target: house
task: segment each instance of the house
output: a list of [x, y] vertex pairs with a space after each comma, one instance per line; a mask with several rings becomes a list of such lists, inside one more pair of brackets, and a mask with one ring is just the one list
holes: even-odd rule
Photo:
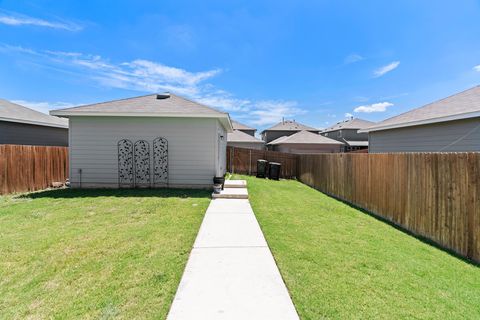
[[256, 129], [245, 125], [234, 120], [230, 121], [232, 122], [233, 129], [236, 130], [241, 131], [249, 135], [254, 137], [257, 130]]
[[337, 123], [334, 125], [320, 132], [321, 135], [331, 138], [344, 143], [344, 152], [353, 151], [363, 149], [368, 149], [368, 133], [359, 133], [358, 130], [366, 128], [376, 124], [373, 122], [357, 118], [352, 118]]
[[68, 120], [48, 115], [2, 99], [0, 99], [0, 144], [34, 145], [49, 146], [68, 146]]
[[269, 148], [274, 151], [278, 151], [287, 153], [302, 154], [332, 153], [342, 152], [344, 143], [323, 136], [312, 132], [303, 130], [288, 136], [283, 136], [267, 144]]
[[369, 152], [375, 153], [396, 152], [455, 152], [480, 151], [480, 85], [470, 89], [385, 120], [359, 132], [369, 132]]
[[224, 176], [226, 169], [226, 155], [227, 133], [232, 133], [232, 125], [228, 114], [172, 94], [155, 94], [51, 111], [52, 115], [67, 117], [70, 122], [69, 146], [70, 150], [70, 182], [72, 187], [88, 188], [97, 187], [113, 188], [122, 187], [173, 187], [206, 188], [213, 186], [213, 176]]
[[233, 132], [227, 134], [227, 146], [242, 148], [261, 150], [265, 150], [265, 142], [255, 137], [240, 130], [233, 130]]
[[299, 123], [294, 120], [282, 120], [282, 121], [269, 128], [262, 131], [261, 133], [261, 137], [263, 141], [268, 144], [270, 142], [283, 136], [289, 136], [294, 134], [303, 130], [308, 131], [314, 133], [319, 133], [320, 130]]

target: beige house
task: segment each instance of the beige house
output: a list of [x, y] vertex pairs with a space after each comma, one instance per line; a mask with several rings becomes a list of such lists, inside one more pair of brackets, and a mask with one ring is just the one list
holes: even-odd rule
[[47, 146], [68, 146], [68, 120], [48, 115], [2, 99], [0, 99], [0, 144], [34, 145]]
[[130, 187], [183, 187], [204, 188], [213, 186], [213, 176], [222, 176], [226, 170], [226, 154], [227, 134], [233, 131], [229, 115], [211, 108], [175, 95], [166, 93], [149, 95], [65, 109], [51, 111], [51, 115], [69, 118], [70, 124], [69, 140], [70, 158], [70, 180], [72, 187], [90, 188], [97, 187], [107, 188]]
[[359, 131], [369, 133], [369, 153], [400, 152], [480, 152], [480, 85], [467, 90], [380, 122], [373, 126]]
[[253, 128], [238, 122], [234, 120], [232, 120], [232, 125], [234, 130], [242, 131], [243, 132], [249, 135], [254, 137], [257, 130], [258, 129]]
[[282, 121], [269, 128], [262, 131], [261, 133], [261, 137], [263, 141], [268, 144], [270, 142], [281, 137], [285, 136], [289, 136], [301, 131], [308, 131], [314, 133], [319, 133], [320, 130], [297, 122], [294, 120], [282, 120]]
[[341, 152], [343, 148], [344, 143], [307, 131], [301, 131], [292, 135], [281, 137], [267, 144], [270, 150], [289, 153], [300, 154], [334, 153]]
[[240, 130], [233, 130], [233, 132], [227, 134], [227, 146], [242, 148], [261, 150], [265, 150], [265, 144], [263, 140], [258, 139], [255, 137]]

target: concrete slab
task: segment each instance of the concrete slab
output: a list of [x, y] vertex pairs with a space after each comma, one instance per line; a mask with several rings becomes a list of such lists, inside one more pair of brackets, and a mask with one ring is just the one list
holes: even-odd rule
[[175, 298], [168, 316], [170, 320], [198, 319], [211, 320], [221, 319], [242, 320], [264, 320], [269, 319], [282, 320], [299, 319], [295, 309], [268, 247], [258, 247], [256, 248], [218, 248], [214, 249], [204, 248], [194, 248], [191, 254]]
[[218, 214], [241, 213], [252, 214], [253, 216], [253, 211], [248, 200], [246, 199], [213, 199], [210, 203], [209, 208], [208, 206], [207, 214], [214, 214], [218, 213]]
[[246, 180], [226, 180], [224, 184], [224, 187], [227, 188], [245, 188], [247, 187], [247, 183]]
[[198, 320], [235, 319], [263, 320], [267, 319], [284, 320], [298, 320], [299, 318], [281, 276], [248, 200], [242, 199], [213, 199], [208, 208], [198, 235], [167, 318], [171, 320]]
[[266, 241], [254, 215], [252, 214], [224, 214], [220, 215], [216, 214], [207, 214], [204, 219], [194, 245], [194, 248], [199, 248], [232, 247], [248, 247], [246, 246], [256, 247], [261, 246], [266, 247], [267, 245]]
[[219, 193], [212, 193], [212, 198], [217, 199], [248, 199], [248, 192], [246, 188], [225, 188]]

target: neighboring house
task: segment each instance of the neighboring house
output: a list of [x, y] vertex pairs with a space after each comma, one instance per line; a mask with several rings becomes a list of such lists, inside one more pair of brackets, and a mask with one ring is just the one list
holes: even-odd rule
[[344, 150], [342, 151], [346, 152], [364, 149], [368, 149], [368, 133], [359, 133], [357, 130], [366, 128], [376, 124], [373, 122], [357, 118], [353, 118], [338, 123], [324, 130], [319, 134], [330, 138], [345, 143]]
[[394, 152], [453, 152], [480, 151], [480, 85], [470, 89], [388, 119], [378, 123], [371, 127], [361, 130], [361, 132], [369, 132], [369, 152], [373, 153]]
[[245, 125], [234, 120], [232, 120], [232, 125], [234, 130], [238, 130], [243, 132], [254, 137], [255, 135], [256, 129]]
[[51, 146], [68, 146], [68, 120], [48, 115], [2, 99], [0, 99], [0, 144], [34, 145]]
[[264, 141], [256, 138], [242, 131], [238, 130], [233, 130], [233, 132], [227, 134], [227, 146], [242, 148], [252, 149], [263, 150], [265, 149], [265, 145]]
[[343, 143], [308, 131], [301, 131], [289, 136], [283, 136], [267, 144], [270, 150], [298, 154], [306, 154], [329, 153], [336, 153], [341, 152], [344, 145]]
[[70, 180], [72, 187], [106, 187], [110, 188], [125, 187], [182, 187], [205, 188], [213, 186], [213, 176], [223, 176], [226, 171], [226, 155], [227, 133], [232, 132], [232, 125], [228, 114], [172, 94], [165, 93], [149, 95], [65, 109], [51, 111], [52, 115], [70, 118]]
[[261, 133], [261, 137], [267, 144], [272, 141], [281, 137], [285, 136], [289, 136], [301, 131], [307, 131], [318, 134], [320, 130], [304, 125], [293, 120], [281, 120], [283, 121], [269, 128], [262, 131]]

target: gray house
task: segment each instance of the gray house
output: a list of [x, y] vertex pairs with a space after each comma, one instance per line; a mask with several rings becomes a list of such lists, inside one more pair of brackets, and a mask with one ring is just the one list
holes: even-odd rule
[[233, 132], [227, 134], [227, 146], [242, 148], [261, 150], [265, 150], [265, 142], [255, 137], [240, 130], [233, 130]]
[[257, 130], [256, 129], [243, 124], [238, 122], [234, 120], [232, 120], [232, 125], [234, 130], [236, 130], [241, 131], [249, 135], [254, 137]]
[[347, 120], [339, 122], [332, 126], [320, 132], [320, 134], [324, 136], [345, 143], [343, 152], [356, 151], [354, 150], [367, 149], [368, 147], [368, 133], [359, 133], [358, 130], [370, 127], [376, 123], [369, 121], [357, 118], [352, 118]]
[[283, 136], [274, 140], [267, 144], [270, 150], [296, 154], [306, 154], [329, 153], [337, 153], [342, 151], [344, 144], [341, 142], [307, 131], [300, 131], [289, 136]]
[[180, 187], [207, 188], [212, 186], [214, 176], [222, 176], [226, 170], [226, 155], [227, 133], [232, 133], [232, 125], [228, 114], [172, 94], [156, 94], [77, 107], [51, 111], [52, 115], [70, 118], [69, 146], [70, 150], [70, 180], [72, 187], [90, 188], [95, 187], [113, 188], [124, 187]]
[[369, 133], [369, 152], [373, 153], [394, 152], [453, 152], [480, 151], [480, 85], [467, 90], [380, 122], [373, 126], [359, 131]]
[[301, 131], [307, 131], [318, 134], [320, 130], [315, 128], [304, 125], [293, 120], [282, 120], [282, 121], [271, 127], [262, 131], [261, 136], [262, 140], [266, 142], [267, 144], [272, 141], [281, 137], [285, 136], [289, 136]]
[[2, 99], [0, 99], [0, 144], [36, 145], [49, 146], [68, 146], [68, 120], [48, 115]]

